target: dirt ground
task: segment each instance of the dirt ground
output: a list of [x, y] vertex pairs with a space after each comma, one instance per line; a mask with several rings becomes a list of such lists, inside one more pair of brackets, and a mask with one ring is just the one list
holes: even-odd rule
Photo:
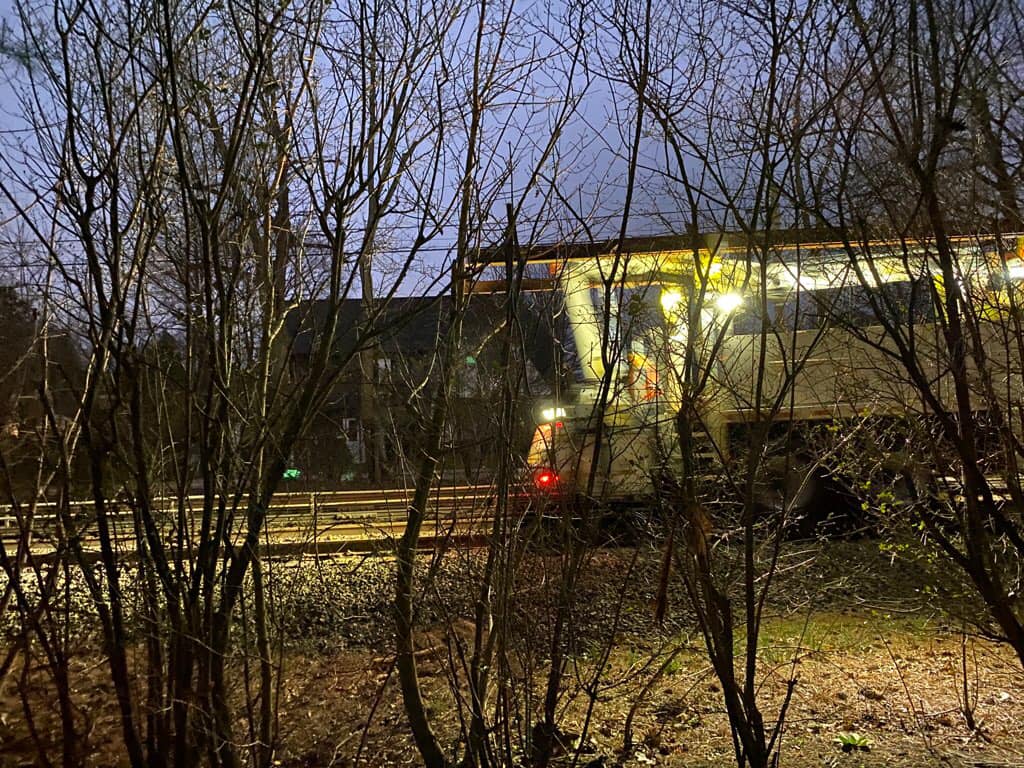
[[[795, 578], [781, 581], [760, 644], [765, 717], [770, 721], [791, 675], [797, 679], [782, 738], [780, 765], [858, 767], [943, 765], [985, 768], [1024, 766], [1024, 672], [1008, 650], [978, 637], [963, 638], [924, 600], [911, 572], [886, 572], [875, 543], [835, 547]], [[678, 596], [666, 629], [657, 629], [651, 620], [654, 560], [638, 568], [637, 588], [623, 592], [616, 579], [632, 556], [619, 552], [601, 555], [580, 589], [580, 626], [594, 629], [577, 644], [561, 709], [564, 730], [579, 748], [579, 766], [726, 766], [734, 763], [731, 739], [719, 690]], [[386, 596], [378, 609], [367, 605], [316, 635], [291, 642], [284, 650], [284, 672], [279, 701], [281, 742], [276, 764], [286, 767], [418, 765], [419, 760], [409, 736], [389, 652]], [[89, 765], [123, 765], [111, 687], [97, 654], [84, 652], [72, 660], [75, 695], [85, 732], [82, 744]], [[430, 710], [446, 746], [456, 737], [449, 675], [453, 634], [435, 619], [422, 635], [421, 669]], [[38, 765], [28, 723], [22, 716], [20, 670], [15, 668], [0, 692], [0, 767]], [[53, 731], [52, 695], [41, 684], [23, 689], [35, 706], [37, 735], [45, 742]], [[608, 638], [614, 639], [587, 722], [588, 697], [582, 684], [593, 677]], [[625, 593], [627, 601], [618, 632], [601, 636], [612, 605]], [[961, 704], [965, 657], [970, 703], [978, 728], [968, 729]], [[856, 733], [862, 746], [845, 752], [835, 740]], [[623, 749], [629, 715], [639, 699], [630, 723], [632, 749]], [[571, 753], [559, 763], [573, 764]], [[806, 553], [794, 552], [794, 563]]]
[[[962, 654], [961, 639], [918, 619], [856, 613], [817, 615], [804, 629], [804, 619], [777, 619], [769, 625], [764, 660], [769, 668], [764, 685], [778, 698], [794, 663], [798, 679], [783, 736], [781, 766], [907, 766], [938, 765], [990, 767], [1024, 765], [1024, 676], [1014, 656], [988, 642], [972, 639], [968, 643], [968, 670], [977, 731], [967, 729], [958, 698]], [[281, 761], [284, 766], [351, 765], [362, 741], [361, 765], [417, 765], [417, 757], [406, 736], [400, 697], [393, 680], [388, 678], [389, 662], [352, 649], [293, 656], [284, 693]], [[634, 645], [613, 653], [606, 692], [599, 697], [579, 765], [605, 756], [604, 765], [724, 766], [733, 763], [731, 739], [717, 684], [692, 641], [648, 693], [633, 722], [633, 751], [623, 754], [624, 725], [632, 703], [650, 676], [635, 672], [642, 657], [659, 649]], [[422, 665], [434, 699], [446, 699], [440, 659]], [[567, 706], [566, 732], [581, 733], [586, 701], [579, 697]], [[834, 740], [851, 731], [867, 739], [867, 748], [844, 752]], [[375, 722], [364, 735], [366, 702], [379, 701]]]

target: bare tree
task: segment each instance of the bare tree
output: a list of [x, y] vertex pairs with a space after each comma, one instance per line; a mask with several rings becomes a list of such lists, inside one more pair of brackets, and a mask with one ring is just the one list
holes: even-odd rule
[[[998, 2], [923, 2], [852, 7], [843, 19], [836, 57], [816, 80], [819, 93], [831, 95], [833, 107], [816, 122], [816, 135], [829, 137], [815, 156], [805, 151], [804, 179], [815, 179], [796, 204], [805, 207], [843, 243], [851, 273], [874, 322], [870, 328], [850, 329], [906, 392], [905, 434], [880, 456], [883, 467], [902, 476], [907, 510], [923, 531], [923, 539], [961, 570], [985, 605], [983, 630], [1008, 642], [1024, 662], [1024, 638], [1016, 566], [1022, 553], [1019, 431], [1015, 414], [1021, 397], [1017, 282], [1012, 278], [1016, 243], [1009, 231], [1020, 229], [1020, 94], [1016, 74], [1022, 51], [1018, 7]], [[896, 280], [909, 287], [903, 292], [885, 288]], [[842, 95], [834, 77], [848, 72]]]
[[[577, 33], [566, 41], [559, 41], [542, 27], [534, 28], [513, 3], [478, 6], [466, 18], [466, 25], [460, 32], [468, 50], [462, 95], [453, 102], [462, 121], [458, 145], [457, 226], [451, 266], [451, 307], [444, 340], [440, 340], [437, 353], [439, 373], [424, 420], [425, 441], [416, 462], [415, 491], [409, 508], [408, 521], [397, 551], [398, 574], [395, 604], [398, 673], [411, 730], [426, 765], [441, 766], [451, 762], [434, 733], [425, 708], [417, 670], [414, 636], [416, 616], [414, 585], [416, 553], [462, 361], [462, 329], [481, 250], [488, 245], [486, 225], [497, 200], [513, 189], [506, 209], [508, 220], [504, 247], [514, 249], [516, 217], [531, 195], [540, 190], [542, 201], [551, 195], [541, 187], [543, 172], [559, 149], [562, 128], [575, 110], [581, 87], [577, 72], [584, 42]], [[506, 463], [498, 478], [504, 498], [499, 501], [475, 614], [468, 687], [469, 726], [466, 733], [467, 759], [473, 765], [492, 765], [508, 746], [489, 740], [490, 669], [498, 636], [490, 631], [495, 612], [489, 599], [496, 589], [508, 589], [511, 583], [497, 584], [499, 561], [508, 557], [509, 537], [505, 531], [510, 468]], [[524, 124], [516, 108], [535, 96], [548, 100], [548, 106], [540, 113], [547, 122], [540, 137], [528, 137], [532, 120]], [[517, 398], [518, 387], [512, 380], [503, 394], [503, 435], [509, 435], [509, 409]], [[542, 64], [555, 67], [555, 87], [544, 93], [535, 82]], [[486, 155], [517, 135], [504, 167]], [[514, 29], [524, 23], [539, 33], [541, 42]], [[515, 292], [513, 288], [509, 312], [515, 314]], [[552, 47], [540, 57], [540, 45]], [[505, 333], [515, 333], [511, 324]]]
[[[392, 253], [395, 273], [377, 310], [400, 288], [450, 211], [438, 180], [445, 133], [443, 107], [423, 78], [410, 84], [402, 72], [440, 70], [449, 12], [439, 5], [426, 8], [406, 39], [421, 58], [392, 58], [387, 78], [364, 79], [358, 44], [382, 50], [391, 30], [360, 22], [349, 7], [194, 3], [145, 9], [58, 3], [51, 24], [38, 24], [44, 6], [20, 6], [25, 45], [45, 53], [45, 66], [27, 71], [22, 104], [35, 130], [19, 161], [6, 167], [2, 193], [37, 237], [57, 275], [55, 293], [69, 322], [80, 328], [89, 366], [70, 428], [61, 430], [51, 408], [50, 425], [60, 436], [55, 485], [62, 522], [58, 547], [69, 570], [85, 580], [101, 620], [104, 654], [116, 692], [126, 753], [133, 764], [271, 764], [276, 738], [278, 664], [261, 542], [274, 494], [298, 439], [346, 366], [383, 330], [384, 314], [373, 311], [350, 343], [338, 345], [339, 313], [376, 245], [375, 236], [348, 237], [419, 213], [417, 229]], [[324, 308], [301, 377], [294, 374], [286, 322], [308, 323], [314, 306]], [[92, 519], [84, 526], [72, 516], [72, 501], [82, 490], [71, 469], [79, 453], [88, 461]], [[259, 673], [238, 685], [232, 669], [251, 657]], [[140, 621], [145, 639], [141, 661], [128, 651]], [[253, 619], [254, 634], [232, 630], [242, 610]], [[125, 601], [129, 583], [143, 596], [140, 614]], [[236, 733], [236, 707], [242, 702], [248, 737]], [[92, 569], [92, 541], [98, 544], [102, 576]], [[130, 576], [121, 562], [127, 552], [136, 559]], [[328, 243], [308, 236], [311, 223]]]
[[[662, 294], [667, 317], [663, 353], [673, 374], [668, 401], [674, 403], [674, 451], [665, 452], [663, 493], [669, 512], [661, 592], [663, 602], [673, 560], [683, 581], [728, 711], [738, 765], [766, 766], [774, 764], [797, 674], [794, 664], [771, 720], [766, 720], [759, 646], [766, 604], [778, 571], [782, 543], [805, 513], [816, 461], [805, 456], [799, 426], [814, 371], [805, 370], [825, 336], [825, 327], [801, 331], [812, 308], [806, 295], [801, 302], [802, 239], [790, 231], [801, 219], [783, 205], [779, 189], [791, 185], [794, 156], [779, 138], [799, 116], [801, 92], [819, 46], [829, 43], [815, 21], [822, 12], [820, 4], [773, 3], [762, 9], [682, 5], [625, 4], [612, 16], [620, 54], [610, 73], [637, 102], [637, 121], [646, 120], [657, 143], [649, 152], [659, 160], [650, 175], [677, 208], [666, 214], [685, 235], [661, 257], [689, 279]], [[737, 537], [738, 581], [731, 582], [728, 550], [718, 545]], [[774, 316], [784, 300], [794, 311], [787, 317]], [[732, 45], [743, 40], [744, 55], [732, 56]], [[733, 653], [740, 637], [744, 648], [742, 660]], [[741, 330], [737, 311], [747, 319]], [[798, 279], [778, 280], [787, 273]]]

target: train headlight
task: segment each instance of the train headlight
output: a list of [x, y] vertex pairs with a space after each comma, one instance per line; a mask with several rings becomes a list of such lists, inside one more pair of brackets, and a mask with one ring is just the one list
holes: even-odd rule
[[727, 293], [723, 294], [719, 294], [715, 301], [715, 305], [719, 312], [726, 314], [736, 311], [743, 304], [743, 297], [737, 293]]
[[564, 418], [566, 417], [566, 410], [562, 407], [551, 407], [543, 409], [541, 413], [543, 422], [551, 422], [557, 419]]

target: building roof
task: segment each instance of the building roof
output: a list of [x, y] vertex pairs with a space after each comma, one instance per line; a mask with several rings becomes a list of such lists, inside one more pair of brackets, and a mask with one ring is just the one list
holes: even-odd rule
[[[432, 354], [450, 328], [452, 296], [446, 296], [394, 297], [382, 308], [374, 325], [380, 332], [371, 337], [357, 331], [368, 319], [363, 302], [358, 299], [345, 299], [340, 307], [335, 346], [339, 357], [346, 358], [359, 351], [355, 344], [362, 342], [365, 347], [378, 338], [382, 349], [392, 354], [413, 357]], [[552, 302], [524, 300], [520, 305], [517, 317], [526, 356], [544, 379], [549, 380], [555, 373], [555, 339], [563, 337], [565, 329], [553, 330], [562, 321]], [[497, 348], [496, 333], [506, 322], [506, 296], [502, 295], [473, 295], [470, 300], [463, 324], [463, 348], [469, 353], [481, 348]], [[315, 301], [303, 304], [290, 312], [286, 319], [286, 331], [291, 341], [291, 355], [302, 359], [310, 354], [317, 334], [323, 331], [328, 309], [326, 301]]]

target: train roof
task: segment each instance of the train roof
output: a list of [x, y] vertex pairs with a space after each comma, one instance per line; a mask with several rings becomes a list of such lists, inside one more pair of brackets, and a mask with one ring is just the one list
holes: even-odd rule
[[[729, 232], [694, 235], [684, 234], [668, 234], [615, 238], [580, 241], [562, 240], [519, 246], [519, 256], [528, 263], [557, 264], [591, 262], [619, 255], [639, 256], [656, 254], [666, 257], [676, 254], [689, 256], [695, 252], [714, 255], [720, 258], [738, 258], [768, 246], [785, 260], [787, 252], [804, 257], [816, 253], [820, 259], [831, 256], [844, 258], [850, 248], [860, 251], [881, 250], [921, 250], [929, 242], [927, 238], [882, 238], [853, 242], [842, 240], [835, 229], [781, 229], [767, 232]], [[951, 238], [955, 243], [976, 246], [995, 243], [1000, 240], [1004, 245], [1012, 243], [1021, 251], [1022, 233], [993, 234], [985, 233], [956, 234]], [[480, 251], [475, 261], [479, 266], [495, 266], [506, 264], [507, 246], [503, 243]]]

